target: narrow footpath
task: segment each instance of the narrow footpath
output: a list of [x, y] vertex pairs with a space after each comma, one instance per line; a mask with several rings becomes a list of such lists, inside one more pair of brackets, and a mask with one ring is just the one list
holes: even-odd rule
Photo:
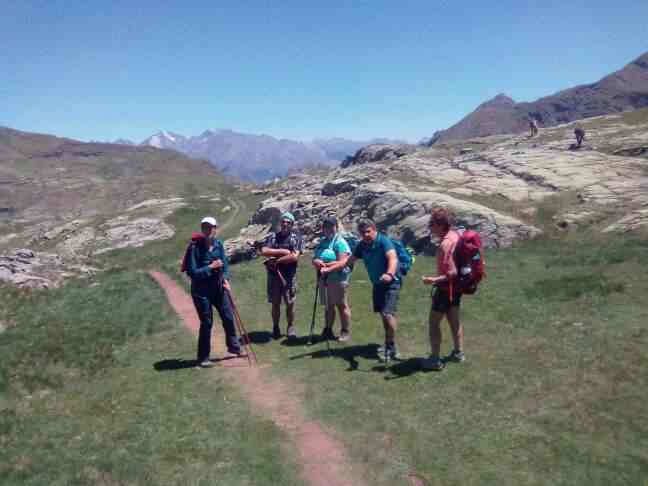
[[[298, 461], [302, 466], [302, 477], [307, 484], [314, 486], [364, 486], [362, 470], [364, 466], [350, 463], [348, 455], [343, 444], [326, 431], [316, 422], [307, 419], [301, 401], [295, 396], [290, 385], [271, 376], [260, 367], [249, 367], [246, 358], [237, 358], [219, 361], [219, 366], [205, 372], [224, 373], [229, 382], [240, 389], [243, 395], [252, 405], [253, 411], [265, 417], [270, 417], [278, 428], [291, 440], [299, 454]], [[198, 335], [199, 322], [191, 297], [166, 274], [154, 271], [149, 274], [164, 290], [171, 305], [184, 324], [193, 334]], [[216, 323], [213, 328], [212, 348], [217, 356], [225, 356], [225, 349], [223, 333], [220, 324]]]

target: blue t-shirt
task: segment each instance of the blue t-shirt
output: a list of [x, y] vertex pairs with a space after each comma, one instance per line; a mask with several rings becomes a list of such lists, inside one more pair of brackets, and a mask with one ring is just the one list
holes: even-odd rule
[[[344, 254], [351, 255], [350, 247], [344, 238], [337, 233], [332, 239], [325, 237], [321, 238], [314, 252], [314, 259], [319, 259], [323, 251], [329, 249], [335, 252], [337, 258], [339, 259], [340, 255]], [[328, 282], [347, 282], [351, 273], [349, 268], [346, 267], [342, 269], [328, 274], [326, 278]]]
[[[371, 244], [367, 244], [364, 240], [360, 241], [354, 252], [355, 257], [364, 261], [370, 279], [374, 286], [382, 283], [379, 278], [388, 270], [388, 260], [386, 253], [391, 250], [395, 251], [395, 247], [389, 238], [382, 233], [378, 233], [377, 237]], [[394, 280], [399, 280], [398, 274]]]

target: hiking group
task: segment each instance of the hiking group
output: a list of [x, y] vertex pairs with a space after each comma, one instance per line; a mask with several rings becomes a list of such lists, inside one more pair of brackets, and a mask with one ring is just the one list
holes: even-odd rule
[[[322, 235], [313, 253], [312, 262], [316, 279], [314, 307], [310, 333], [312, 337], [318, 299], [324, 310], [325, 322], [321, 335], [321, 339], [348, 342], [351, 338], [351, 311], [348, 300], [351, 273], [357, 260], [363, 261], [372, 285], [373, 312], [379, 314], [384, 328], [384, 345], [378, 348], [378, 359], [384, 363], [401, 358], [396, 343], [399, 299], [405, 278], [413, 262], [411, 252], [400, 242], [379, 231], [372, 219], [362, 218], [357, 223], [359, 238], [352, 234], [341, 233], [336, 216], [327, 216], [322, 221]], [[429, 326], [430, 356], [421, 362], [425, 370], [442, 370], [447, 362], [464, 362], [463, 331], [459, 312], [462, 295], [474, 293], [484, 273], [484, 264], [479, 233], [452, 229], [452, 216], [446, 208], [436, 208], [431, 211], [429, 225], [430, 234], [439, 239], [436, 255], [437, 275], [421, 277], [423, 284], [432, 286]], [[228, 265], [222, 242], [217, 239], [218, 224], [213, 217], [205, 217], [201, 223], [201, 233], [194, 233], [183, 260], [182, 269], [191, 277], [191, 293], [200, 322], [197, 356], [199, 367], [212, 367], [209, 342], [213, 325], [212, 306], [218, 310], [225, 333], [228, 352], [235, 356], [243, 355], [234, 324]], [[297, 267], [304, 248], [302, 238], [294, 229], [295, 217], [291, 212], [281, 214], [279, 230], [268, 235], [259, 245], [267, 273], [267, 302], [271, 304], [272, 334], [274, 339], [281, 339], [281, 305], [285, 305], [287, 340], [296, 340], [295, 307], [298, 292]], [[446, 316], [452, 333], [453, 349], [448, 356], [441, 358], [441, 322]], [[340, 332], [337, 338], [333, 329], [337, 314], [340, 319]]]

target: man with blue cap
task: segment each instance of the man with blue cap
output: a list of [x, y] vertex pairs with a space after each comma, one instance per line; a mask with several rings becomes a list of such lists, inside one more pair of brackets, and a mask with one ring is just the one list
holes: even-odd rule
[[291, 212], [284, 212], [280, 218], [280, 230], [269, 235], [262, 244], [261, 255], [265, 257], [265, 261], [267, 272], [267, 293], [268, 301], [272, 306], [271, 312], [273, 324], [273, 338], [278, 340], [281, 336], [280, 321], [282, 300], [286, 306], [287, 334], [289, 340], [297, 336], [294, 324], [295, 316], [295, 305], [297, 289], [297, 271], [298, 259], [303, 251], [303, 244], [302, 239], [293, 229], [295, 218]]
[[222, 242], [217, 239], [218, 223], [214, 217], [204, 217], [201, 222], [201, 233], [195, 233], [185, 255], [186, 272], [191, 279], [191, 295], [200, 320], [197, 356], [198, 365], [205, 368], [213, 366], [210, 356], [211, 346], [211, 334], [213, 323], [213, 306], [218, 310], [225, 333], [228, 352], [235, 355], [242, 354], [235, 328], [234, 317], [230, 300], [227, 294], [230, 290], [228, 262]]
[[323, 339], [336, 340], [333, 330], [337, 309], [340, 316], [341, 326], [339, 341], [344, 342], [350, 340], [350, 310], [347, 300], [347, 289], [351, 271], [348, 265], [351, 250], [348, 243], [338, 232], [338, 222], [336, 217], [328, 216], [322, 222], [322, 229], [323, 235], [314, 251], [313, 265], [318, 273], [318, 280], [320, 288], [320, 301], [325, 307], [325, 327], [322, 334]]

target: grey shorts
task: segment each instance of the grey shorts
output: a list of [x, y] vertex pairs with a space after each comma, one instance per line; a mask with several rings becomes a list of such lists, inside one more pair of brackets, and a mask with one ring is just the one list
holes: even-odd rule
[[400, 282], [396, 282], [387, 285], [379, 284], [373, 286], [373, 308], [374, 312], [383, 314], [394, 315], [398, 310], [398, 306], [400, 290], [401, 287]]
[[296, 276], [291, 279], [286, 281], [286, 285], [283, 284], [280, 278], [269, 273], [267, 279], [267, 295], [268, 303], [280, 303], [283, 301], [287, 304], [292, 304], [296, 301], [297, 287], [297, 280]]
[[348, 282], [329, 282], [320, 284], [320, 301], [322, 305], [327, 306], [340, 305], [347, 304], [347, 296]]

